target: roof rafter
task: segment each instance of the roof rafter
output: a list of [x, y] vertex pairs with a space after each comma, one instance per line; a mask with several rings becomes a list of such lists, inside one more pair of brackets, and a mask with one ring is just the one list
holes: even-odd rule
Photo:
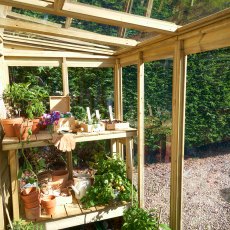
[[24, 45], [31, 45], [29, 44], [37, 45], [41, 47], [56, 48], [61, 50], [80, 51], [88, 52], [93, 53], [97, 53], [102, 54], [111, 55], [115, 52], [112, 50], [104, 49], [86, 46], [76, 45], [69, 44], [64, 42], [57, 42], [53, 41], [45, 40], [34, 38], [23, 37], [11, 35], [4, 34], [4, 42], [7, 44], [14, 42], [15, 44]]
[[94, 33], [93, 37], [91, 33], [87, 32], [71, 30], [63, 28], [58, 28], [50, 26], [37, 24], [36, 23], [26, 22], [19, 21], [11, 19], [0, 18], [0, 27], [4, 28], [4, 29], [28, 32], [35, 33], [51, 35], [59, 36], [60, 37], [73, 38], [77, 38], [80, 40], [93, 42], [102, 44], [106, 44], [114, 46], [119, 46], [124, 47], [135, 46], [139, 43], [135, 40], [131, 39], [127, 39], [98, 34]]
[[93, 21], [99, 23], [122, 27], [132, 28], [137, 30], [149, 32], [156, 31], [156, 32], [170, 34], [176, 31], [180, 27], [173, 23], [164, 21], [131, 14], [126, 13], [108, 9], [102, 8], [81, 3], [77, 3], [65, 2], [63, 8], [58, 10], [55, 10], [52, 3], [36, 0], [30, 1], [32, 0], [0, 0], [0, 4], [10, 5], [16, 7], [28, 9], [47, 13], [76, 18], [89, 21]]
[[81, 3], [73, 3], [66, 1], [62, 9], [63, 12], [67, 13], [73, 13], [75, 17], [83, 20], [92, 21], [99, 23], [112, 25], [115, 26], [121, 26], [130, 28], [147, 32], [156, 31], [163, 33], [170, 33], [175, 32], [178, 27], [176, 24], [156, 19], [149, 18], [142, 16], [127, 13], [103, 8], [89, 5]]
[[[62, 28], [62, 25], [57, 23], [51, 22], [46, 20], [40, 19], [25, 15], [17, 13], [10, 11], [7, 16], [9, 18], [15, 19], [19, 19], [24, 21], [33, 22], [46, 25], [50, 25], [55, 27]], [[110, 49], [111, 47], [94, 43], [85, 42], [76, 40], [77, 39], [72, 40], [68, 39], [68, 42], [74, 43], [79, 45], [80, 44], [90, 46], [99, 47], [103, 48]], [[91, 33], [92, 37], [94, 34], [95, 33], [88, 31], [79, 29], [72, 27], [69, 28], [69, 29], [81, 31], [87, 33]], [[58, 37], [54, 37], [54, 39], [58, 39]], [[59, 38], [59, 40], [63, 40], [63, 38]], [[69, 21], [68, 24], [70, 23]]]
[[97, 59], [114, 59], [114, 57], [103, 55], [99, 55], [89, 54], [82, 52], [75, 52], [57, 51], [46, 51], [28, 50], [18, 50], [4, 49], [4, 56], [19, 57], [61, 57], [78, 58]]

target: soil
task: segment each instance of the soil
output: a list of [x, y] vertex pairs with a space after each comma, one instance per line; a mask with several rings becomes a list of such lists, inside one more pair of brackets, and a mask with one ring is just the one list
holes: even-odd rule
[[[183, 209], [183, 230], [230, 230], [230, 149], [229, 144], [222, 146], [210, 146], [205, 149], [193, 149], [190, 153], [192, 152], [192, 157], [188, 155], [184, 162]], [[145, 166], [145, 207], [148, 209], [154, 208], [161, 209], [161, 220], [165, 223], [169, 223], [170, 191], [170, 176], [171, 168], [170, 163], [154, 163]]]

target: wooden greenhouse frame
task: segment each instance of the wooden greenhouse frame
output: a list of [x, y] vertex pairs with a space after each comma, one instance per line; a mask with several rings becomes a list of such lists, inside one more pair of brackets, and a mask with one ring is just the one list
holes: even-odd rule
[[[4, 89], [9, 83], [9, 74], [8, 67], [13, 66], [62, 66], [63, 94], [69, 95], [68, 76], [68, 67], [114, 67], [115, 115], [117, 119], [122, 119], [123, 115], [122, 102], [122, 68], [129, 65], [138, 65], [138, 85], [137, 89], [138, 95], [138, 194], [140, 208], [144, 206], [144, 63], [146, 62], [170, 58], [173, 60], [172, 132], [171, 173], [170, 218], [170, 225], [173, 230], [182, 230], [182, 200], [184, 148], [185, 104], [187, 55], [230, 46], [230, 8], [183, 26], [179, 26], [173, 23], [116, 11], [97, 7], [67, 0], [0, 0], [0, 82]], [[146, 32], [154, 32], [153, 37], [142, 42], [122, 37], [114, 37], [95, 33], [70, 27], [74, 18], [126, 28], [130, 28]], [[0, 148], [0, 199], [5, 201], [0, 203], [0, 230], [5, 228], [4, 219], [5, 209], [4, 202], [8, 203], [11, 199], [10, 184], [5, 178], [9, 177], [8, 161], [13, 164], [12, 159]], [[30, 17], [11, 11], [12, 7], [27, 9], [44, 13], [57, 15], [66, 17], [65, 26], [44, 20]], [[14, 215], [15, 220], [20, 216]]]

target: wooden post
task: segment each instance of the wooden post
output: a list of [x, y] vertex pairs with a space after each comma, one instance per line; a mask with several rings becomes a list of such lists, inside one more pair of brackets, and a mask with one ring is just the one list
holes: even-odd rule
[[186, 76], [187, 62], [187, 58], [184, 53], [183, 41], [181, 40], [176, 42], [175, 47], [174, 59], [173, 68], [173, 80], [172, 111], [172, 133], [171, 156], [171, 165], [172, 163], [171, 172], [171, 184], [170, 207], [170, 225], [173, 230], [178, 230], [182, 229], [182, 212], [183, 182], [183, 174], [184, 152], [184, 139], [185, 117], [185, 107], [186, 85]]
[[10, 167], [11, 186], [12, 197], [13, 213], [13, 219], [15, 220], [19, 220], [20, 216], [19, 211], [19, 196], [18, 198], [19, 193], [18, 178], [17, 179], [18, 168], [18, 164], [17, 151], [15, 150], [10, 150], [9, 153], [9, 160], [8, 160]]
[[68, 151], [67, 153], [66, 151], [67, 161], [67, 167], [69, 174], [69, 179], [73, 179], [73, 168], [72, 155], [72, 151]]
[[115, 118], [121, 120], [123, 119], [123, 112], [122, 95], [122, 68], [120, 64], [119, 59], [117, 59], [116, 62], [114, 69], [114, 96], [115, 102], [114, 100], [115, 114]]
[[[1, 217], [0, 226], [0, 230], [6, 229], [5, 228], [5, 222], [3, 207], [4, 207], [3, 202], [4, 202], [3, 197], [2, 181], [1, 176], [2, 178], [1, 169], [0, 172], [0, 219]], [[0, 166], [2, 169], [2, 150], [0, 150]]]
[[[4, 29], [1, 29], [0, 27], [0, 84], [2, 88], [3, 89], [7, 88], [6, 87], [9, 83], [9, 76], [8, 67], [5, 61], [4, 55], [3, 52], [4, 45], [3, 40], [3, 35]], [[5, 18], [10, 10], [11, 10], [11, 7], [0, 5], [0, 17], [1, 17]]]
[[[3, 39], [3, 35], [4, 29], [1, 29], [0, 27], [0, 91], [5, 89], [6, 87], [9, 83], [9, 76], [8, 67], [5, 61], [3, 50], [4, 46]], [[0, 169], [0, 221], [0, 229], [5, 229], [5, 228], [4, 207], [3, 202], [5, 202], [3, 194], [2, 179], [2, 172]], [[0, 17], [1, 17], [5, 18], [9, 10], [11, 10], [11, 7], [0, 5]], [[3, 166], [2, 161], [2, 155], [3, 153], [0, 147], [0, 168], [4, 167]], [[0, 112], [0, 118], [5, 118], [6, 115], [2, 115], [4, 114]], [[4, 101], [0, 101], [0, 110], [3, 111], [1, 104]], [[0, 127], [0, 140], [2, 134], [1, 125]], [[3, 92], [0, 92], [0, 97], [2, 96], [1, 93]], [[15, 213], [13, 213], [14, 215], [15, 217]]]
[[62, 66], [62, 72], [63, 88], [63, 96], [65, 96], [69, 95], [69, 89], [68, 74], [68, 69], [66, 61], [66, 59], [67, 58], [63, 57]]
[[138, 191], [139, 207], [144, 208], [144, 70], [143, 53], [141, 52], [139, 53], [138, 68], [138, 87], [137, 85], [138, 89], [137, 88], [138, 94]]
[[133, 173], [132, 174], [133, 168], [133, 139], [131, 138], [126, 138], [125, 143], [126, 141], [126, 164], [127, 174], [127, 178], [131, 181], [132, 181]]
[[[116, 62], [114, 68], [114, 102], [115, 118], [121, 120], [123, 120], [123, 111], [122, 94], [122, 68], [120, 64], [120, 60], [118, 59], [116, 59]], [[117, 141], [116, 142], [116, 148], [117, 152], [123, 155], [123, 148], [121, 144]]]

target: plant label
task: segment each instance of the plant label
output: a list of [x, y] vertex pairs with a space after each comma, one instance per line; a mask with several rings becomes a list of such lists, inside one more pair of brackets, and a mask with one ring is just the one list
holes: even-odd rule
[[91, 122], [91, 118], [90, 109], [88, 106], [86, 109], [87, 111], [88, 121]]
[[113, 121], [113, 115], [112, 110], [112, 106], [109, 106], [109, 112], [110, 120]]

